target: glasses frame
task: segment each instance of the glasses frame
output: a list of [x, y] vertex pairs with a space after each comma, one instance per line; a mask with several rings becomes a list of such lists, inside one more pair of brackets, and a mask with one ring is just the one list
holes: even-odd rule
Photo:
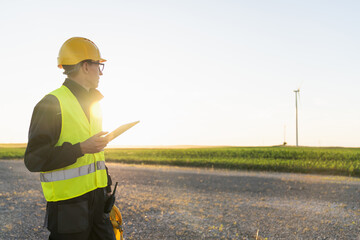
[[86, 60], [88, 61], [84, 61], [91, 64], [97, 64], [99, 68], [99, 71], [103, 72], [105, 64], [104, 63], [96, 62], [90, 60]]

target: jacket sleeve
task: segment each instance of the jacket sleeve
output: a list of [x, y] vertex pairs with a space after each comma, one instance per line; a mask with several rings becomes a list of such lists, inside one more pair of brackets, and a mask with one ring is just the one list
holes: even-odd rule
[[52, 95], [47, 95], [38, 103], [34, 109], [30, 125], [28, 143], [24, 159], [25, 164], [28, 170], [32, 172], [49, 171], [65, 167], [75, 163], [77, 159], [83, 155], [80, 148], [80, 143], [73, 145], [65, 141], [62, 146], [55, 146], [59, 138], [61, 130], [61, 121], [62, 123], [60, 105], [58, 99]]

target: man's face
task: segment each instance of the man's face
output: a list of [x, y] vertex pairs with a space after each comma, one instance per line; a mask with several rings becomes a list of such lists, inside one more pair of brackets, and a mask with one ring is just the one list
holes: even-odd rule
[[102, 74], [103, 76], [103, 74], [99, 67], [99, 62], [87, 62], [83, 63], [88, 65], [86, 66], [88, 70], [87, 79], [87, 84], [89, 88], [97, 88], [99, 83], [99, 79]]

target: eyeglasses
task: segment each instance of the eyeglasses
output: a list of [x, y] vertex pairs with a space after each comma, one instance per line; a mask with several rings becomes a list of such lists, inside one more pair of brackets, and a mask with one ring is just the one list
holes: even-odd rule
[[103, 72], [105, 64], [103, 63], [96, 62], [92, 61], [85, 61], [92, 64], [97, 64], [99, 67], [99, 71]]

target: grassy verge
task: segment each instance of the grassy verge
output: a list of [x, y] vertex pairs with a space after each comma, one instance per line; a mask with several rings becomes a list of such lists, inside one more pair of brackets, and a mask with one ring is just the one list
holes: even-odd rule
[[[297, 148], [293, 147], [222, 147], [220, 148], [199, 148], [177, 149], [106, 149], [105, 154], [108, 161], [139, 164], [151, 164], [166, 165], [219, 168], [231, 169], [254, 170], [305, 173], [319, 173], [360, 177], [360, 148], [313, 148], [301, 147]], [[3, 147], [0, 146], [0, 159], [8, 159], [23, 158], [25, 150], [25, 148]]]
[[25, 152], [25, 148], [21, 148], [15, 147], [16, 148], [10, 147], [11, 148], [7, 147], [6, 148], [0, 147], [0, 159], [22, 159], [24, 156]]
[[299, 148], [291, 147], [228, 147], [226, 148], [210, 148], [188, 149], [107, 149], [105, 153], [107, 160], [126, 163], [153, 164], [204, 167], [208, 167], [232, 169], [254, 170], [273, 171], [307, 173], [318, 173], [353, 176], [360, 176], [360, 149], [350, 148], [307, 148], [303, 147]]

